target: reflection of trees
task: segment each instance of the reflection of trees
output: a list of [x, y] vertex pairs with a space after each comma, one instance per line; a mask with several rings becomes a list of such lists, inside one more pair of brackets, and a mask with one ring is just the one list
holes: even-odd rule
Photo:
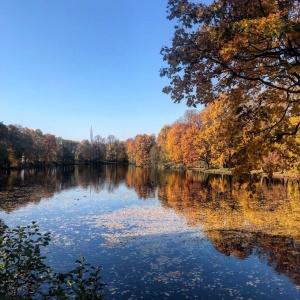
[[171, 208], [186, 220], [190, 226], [202, 226], [204, 232], [218, 250], [226, 255], [232, 255], [242, 259], [254, 254], [263, 259], [278, 272], [286, 274], [300, 285], [300, 235], [298, 225], [300, 221], [300, 184], [296, 181], [282, 181], [275, 182], [267, 181], [253, 185], [250, 187], [237, 185], [231, 181], [230, 177], [209, 176], [199, 172], [144, 169], [123, 165], [108, 164], [97, 166], [70, 166], [61, 168], [37, 169], [18, 171], [0, 175], [0, 209], [9, 212], [32, 203], [37, 203], [43, 198], [50, 198], [56, 193], [79, 186], [86, 189], [91, 188], [97, 193], [105, 190], [113, 193], [121, 184], [126, 184], [128, 188], [134, 189], [140, 199], [154, 198], [157, 190], [158, 198], [164, 207]]
[[68, 166], [48, 168], [30, 169], [19, 171], [12, 171], [9, 173], [2, 173], [0, 176], [0, 209], [7, 212], [11, 212], [22, 207], [33, 203], [38, 204], [42, 198], [49, 198], [53, 197], [54, 193], [59, 193], [63, 190], [70, 189], [79, 186], [85, 189], [91, 188], [97, 193], [105, 190], [109, 192], [113, 192], [122, 184], [127, 183], [128, 187], [133, 188], [141, 199], [151, 198], [155, 197], [155, 172], [149, 170], [137, 169], [131, 166], [111, 164], [106, 165], [92, 166]]
[[19, 171], [12, 171], [9, 173], [2, 173], [0, 177], [0, 209], [9, 212], [13, 211], [27, 205], [40, 202], [41, 198], [49, 198], [53, 197], [54, 193], [59, 193], [63, 190], [74, 188], [79, 185], [83, 188], [93, 188], [97, 193], [105, 189], [112, 191], [124, 180], [127, 170], [127, 166], [123, 165], [104, 165], [99, 167], [87, 166], [80, 166], [76, 167], [72, 166], [55, 167], [51, 168], [30, 169]]
[[126, 175], [126, 182], [128, 186], [129, 187], [134, 188], [134, 189], [137, 194], [139, 199], [144, 199], [153, 198], [155, 197], [156, 185], [157, 180], [156, 177], [156, 172], [152, 169], [137, 168], [133, 166], [130, 166]]
[[78, 166], [75, 170], [76, 185], [78, 185], [85, 189], [89, 188], [93, 188], [95, 192], [99, 192], [105, 190], [112, 192], [119, 187], [120, 183], [124, 182], [125, 175], [127, 172], [128, 165], [106, 164], [107, 165], [91, 166]]
[[5, 176], [6, 185], [1, 188], [0, 193], [0, 208], [6, 212], [10, 212], [32, 203], [37, 203], [43, 198], [48, 198], [52, 197], [55, 192], [59, 192], [62, 188], [61, 184], [56, 180], [57, 174], [57, 169], [53, 168], [48, 168], [44, 169], [34, 169], [18, 171], [14, 171], [10, 172], [9, 176]]
[[298, 226], [300, 219], [300, 198], [299, 183], [295, 181], [257, 183], [250, 189], [246, 186], [239, 186], [231, 182], [230, 177], [208, 176], [195, 172], [185, 172], [181, 173], [166, 175], [167, 184], [159, 185], [158, 196], [163, 205], [170, 207], [186, 219], [187, 223], [193, 226], [202, 226], [204, 232], [214, 245], [217, 250], [227, 255], [232, 255], [240, 259], [244, 259], [252, 254], [256, 254], [278, 272], [285, 274], [297, 284], [300, 284], [300, 235]]
[[245, 259], [251, 255], [255, 254], [268, 265], [272, 267], [277, 272], [287, 275], [295, 284], [300, 285], [300, 245], [291, 237], [276, 235], [270, 235], [259, 232], [236, 231], [228, 230], [206, 232], [207, 236], [214, 245], [216, 249], [227, 256], [231, 255], [241, 259]]

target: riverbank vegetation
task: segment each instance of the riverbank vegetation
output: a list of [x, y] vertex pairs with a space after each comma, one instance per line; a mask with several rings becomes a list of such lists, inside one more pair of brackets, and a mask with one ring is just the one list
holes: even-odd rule
[[55, 273], [45, 262], [46, 257], [42, 255], [42, 248], [49, 245], [50, 237], [50, 233], [41, 233], [39, 227], [35, 222], [31, 222], [33, 223], [26, 226], [18, 226], [14, 229], [10, 229], [1, 223], [0, 232], [0, 297], [7, 299], [68, 299], [72, 298], [77, 299], [103, 299], [104, 295], [100, 274], [101, 268], [96, 268], [85, 262], [83, 257], [75, 262], [79, 265], [74, 269], [66, 273]]
[[112, 135], [110, 135], [105, 139], [97, 135], [93, 141], [84, 140], [80, 142], [77, 141], [67, 140], [49, 133], [45, 134], [39, 129], [35, 130], [27, 128], [24, 128], [20, 125], [10, 125], [6, 126], [0, 122], [0, 168], [13, 168], [31, 166], [61, 165], [80, 164], [96, 164], [102, 162], [118, 162], [122, 163], [127, 161], [125, 147], [125, 143], [121, 142]]
[[[165, 168], [188, 168], [217, 169], [223, 172], [224, 168], [232, 170], [244, 170], [247, 165], [247, 172], [254, 170], [263, 170], [271, 174], [275, 172], [297, 172], [298, 160], [298, 154], [300, 142], [298, 133], [289, 137], [288, 143], [275, 144], [267, 144], [261, 139], [251, 140], [251, 148], [246, 148], [244, 144], [244, 133], [238, 125], [226, 127], [230, 122], [224, 113], [225, 108], [220, 101], [208, 106], [200, 112], [196, 110], [187, 110], [184, 116], [172, 124], [164, 126], [160, 131], [157, 138], [153, 135], [141, 134], [132, 139], [121, 141], [110, 135], [107, 139], [98, 136], [92, 141], [84, 140], [80, 142], [68, 140], [49, 134], [44, 134], [39, 130], [34, 130], [14, 125], [5, 125], [0, 123], [2, 138], [0, 144], [0, 162], [2, 168], [9, 168], [33, 166], [84, 164], [94, 164], [108, 162], [130, 163], [145, 167], [150, 165], [161, 166]], [[239, 164], [242, 157], [244, 158], [242, 166]]]
[[223, 102], [219, 101], [209, 105], [199, 112], [194, 109], [187, 110], [183, 117], [170, 125], [165, 125], [160, 131], [157, 138], [153, 135], [141, 134], [125, 141], [120, 141], [112, 135], [105, 138], [98, 136], [92, 141], [84, 140], [80, 142], [68, 140], [49, 134], [44, 134], [39, 130], [34, 130], [15, 125], [6, 126], [0, 122], [2, 138], [0, 144], [0, 166], [4, 168], [36, 166], [109, 163], [113, 162], [134, 164], [141, 167], [154, 166], [160, 166], [164, 168], [197, 168], [225, 173], [236, 172], [237, 175], [255, 170], [265, 171], [270, 177], [274, 172], [287, 173], [298, 173], [299, 153], [300, 140], [299, 133], [290, 136], [280, 143], [268, 143], [260, 137], [246, 138], [247, 134], [232, 116], [226, 115], [227, 108]]
[[[191, 150], [201, 147], [200, 152], [204, 161], [208, 157], [212, 164], [226, 165], [234, 168], [234, 173], [239, 174], [262, 168], [270, 175], [276, 170], [292, 169], [298, 162], [299, 152], [299, 142], [297, 135], [300, 124], [299, 114], [300, 110], [300, 65], [299, 61], [300, 51], [300, 14], [299, 1], [288, 0], [278, 1], [273, 0], [255, 1], [213, 1], [209, 6], [202, 3], [184, 0], [168, 0], [168, 20], [177, 21], [171, 46], [162, 47], [161, 53], [167, 64], [161, 71], [161, 76], [165, 76], [170, 80], [170, 84], [164, 88], [164, 92], [171, 95], [174, 102], [186, 101], [187, 105], [195, 107], [200, 103], [206, 106], [199, 124], [201, 133], [199, 138], [197, 128], [189, 129], [190, 136], [198, 136], [197, 144], [187, 143]], [[194, 159], [191, 153], [190, 160]]]
[[297, 171], [299, 163], [300, 144], [298, 130], [300, 126], [300, 10], [298, 1], [288, 0], [278, 1], [272, 0], [244, 2], [240, 0], [226, 1], [215, 1], [209, 5], [183, 0], [168, 0], [168, 19], [177, 21], [171, 46], [164, 47], [160, 52], [167, 64], [159, 74], [170, 79], [170, 85], [164, 88], [164, 92], [170, 94], [175, 103], [185, 100], [188, 106], [195, 107], [199, 104], [206, 106], [202, 111], [188, 110], [182, 120], [163, 127], [157, 137], [141, 133], [134, 138], [121, 142], [112, 135], [105, 138], [97, 135], [93, 141], [86, 140], [79, 142], [71, 141], [35, 130], [0, 123], [0, 167], [7, 168], [24, 166], [76, 164], [90, 164], [106, 162], [134, 163], [138, 166], [160, 165], [166, 168], [172, 167], [189, 168], [230, 168], [234, 174], [240, 176], [255, 170], [262, 170], [270, 176], [275, 172]]

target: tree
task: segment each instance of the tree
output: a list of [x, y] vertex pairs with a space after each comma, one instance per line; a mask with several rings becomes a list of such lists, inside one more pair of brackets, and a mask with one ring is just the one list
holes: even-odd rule
[[50, 164], [56, 162], [57, 148], [56, 138], [54, 135], [50, 134], [45, 134], [44, 136], [43, 143], [44, 155], [43, 160], [44, 164]]
[[131, 139], [126, 140], [125, 145], [126, 143], [126, 151], [128, 158], [128, 162], [134, 164], [135, 164], [135, 160], [134, 149], [135, 142], [134, 139], [130, 138]]
[[20, 165], [24, 149], [21, 142], [21, 138], [19, 129], [15, 126], [13, 125], [9, 125], [7, 126], [8, 132], [8, 153], [10, 164], [12, 167], [16, 167]]
[[94, 138], [94, 140], [91, 145], [92, 151], [92, 156], [93, 162], [98, 163], [105, 160], [106, 156], [106, 139], [100, 136], [101, 135], [96, 135]]
[[118, 148], [117, 150], [118, 143], [118, 139], [113, 135], [109, 135], [106, 139], [106, 160], [110, 161], [114, 161], [114, 163], [117, 159], [117, 154]]
[[35, 130], [31, 130], [30, 133], [32, 136], [33, 142], [32, 161], [37, 165], [41, 163], [43, 159], [44, 153], [44, 148], [43, 144], [44, 136], [41, 130], [39, 129]]
[[156, 166], [160, 165], [161, 161], [159, 148], [157, 144], [155, 144], [155, 146], [154, 144], [150, 150], [149, 157], [149, 161], [151, 166]]
[[[287, 0], [255, 0], [251, 1], [239, 0], [217, 0], [209, 5], [183, 0], [169, 0], [169, 19], [178, 19], [171, 47], [163, 47], [162, 53], [169, 66], [161, 70], [161, 75], [166, 76], [172, 81], [163, 91], [171, 94], [173, 101], [178, 102], [185, 98], [188, 106], [208, 105], [209, 114], [214, 114], [212, 103], [221, 103], [226, 110], [217, 108], [221, 114], [209, 116], [208, 111], [202, 116], [213, 123], [205, 127], [206, 134], [201, 135], [211, 147], [210, 151], [212, 162], [216, 161], [216, 153], [224, 153], [226, 157], [218, 159], [219, 166], [223, 163], [235, 166], [235, 173], [240, 174], [264, 166], [273, 171], [282, 164], [283, 157], [285, 164], [291, 164], [299, 153], [299, 145], [295, 136], [300, 126], [300, 119], [296, 119], [300, 112], [300, 10], [299, 1]], [[214, 139], [216, 128], [219, 133], [219, 139]], [[284, 156], [284, 150], [290, 154]], [[224, 152], [227, 146], [230, 151]]]
[[155, 137], [154, 135], [140, 134], [141, 135], [137, 135], [134, 141], [134, 152], [133, 150], [134, 158], [135, 162], [137, 166], [141, 166], [144, 167], [149, 165], [150, 163], [150, 153], [151, 149], [155, 144]]
[[22, 134], [22, 142], [24, 149], [23, 153], [23, 157], [24, 163], [32, 163], [33, 158], [34, 144], [33, 136], [32, 135], [31, 130], [26, 127], [22, 130], [21, 136]]
[[[285, 136], [294, 135], [298, 130], [300, 122], [286, 126], [279, 125], [290, 117], [298, 115], [300, 111], [300, 42], [300, 10], [299, 1], [293, 0], [255, 0], [251, 1], [241, 0], [215, 0], [210, 6], [185, 0], [169, 0], [168, 5], [169, 12], [168, 19], [177, 19], [178, 23], [175, 27], [175, 33], [171, 47], [164, 47], [161, 52], [169, 66], [161, 69], [160, 76], [167, 76], [171, 81], [169, 86], [164, 88], [164, 92], [171, 94], [172, 99], [176, 102], [186, 99], [188, 106], [212, 103], [222, 94], [231, 95], [237, 87], [246, 97], [241, 99], [240, 108], [235, 114], [241, 114], [243, 105], [249, 110], [248, 121], [253, 114], [259, 115], [262, 108], [269, 111], [269, 115], [277, 116], [276, 120], [267, 126], [259, 129], [268, 133], [267, 137], [279, 142]], [[268, 132], [276, 127], [278, 131]]]
[[168, 133], [171, 129], [172, 127], [168, 125], [165, 125], [160, 131], [158, 135], [157, 141], [157, 145], [159, 154], [159, 163], [165, 166], [167, 166], [171, 163], [170, 156], [167, 149], [167, 139]]
[[7, 139], [7, 135], [8, 131], [7, 127], [2, 123], [4, 122], [0, 122], [0, 140], [3, 141]]
[[201, 157], [199, 151], [200, 153], [200, 145], [198, 141], [200, 133], [200, 129], [195, 126], [194, 124], [190, 124], [182, 136], [182, 140], [181, 143], [182, 147], [183, 159], [184, 164], [188, 167], [198, 167], [199, 165], [200, 159]]
[[175, 123], [169, 131], [167, 135], [167, 152], [169, 153], [169, 157], [173, 163], [180, 165], [184, 165], [183, 153], [182, 148], [182, 137], [189, 126], [185, 123]]
[[200, 113], [195, 109], [188, 109], [190, 110], [186, 110], [184, 114], [183, 121], [185, 123], [194, 123], [195, 116], [196, 116]]
[[227, 106], [228, 102], [220, 97], [219, 100], [206, 106], [204, 110], [196, 117], [199, 124], [199, 134], [197, 138], [197, 142], [199, 145], [198, 152], [199, 150], [200, 159], [205, 162], [208, 167], [211, 165], [219, 167], [227, 166], [228, 167], [232, 167], [232, 157], [235, 150], [233, 146], [238, 149], [241, 137], [241, 133], [243, 132], [243, 128], [237, 121], [232, 113], [231, 107]]
[[59, 138], [56, 139], [57, 143], [57, 155], [56, 160], [58, 164], [66, 165], [67, 164], [74, 164], [75, 162], [75, 156], [77, 148], [79, 143], [71, 140], [66, 140], [59, 137]]
[[126, 152], [126, 143], [122, 141], [116, 141], [117, 157], [116, 155], [117, 162], [123, 163], [128, 162], [128, 156]]
[[91, 146], [89, 141], [87, 140], [82, 140], [78, 145], [76, 153], [76, 161], [79, 163], [83, 163], [87, 164], [90, 163], [91, 157]]

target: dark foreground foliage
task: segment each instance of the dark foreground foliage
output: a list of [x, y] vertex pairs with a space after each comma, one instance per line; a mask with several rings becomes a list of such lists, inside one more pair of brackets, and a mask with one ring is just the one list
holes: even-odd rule
[[31, 224], [23, 227], [19, 226], [14, 229], [10, 229], [6, 226], [3, 226], [2, 233], [0, 237], [0, 299], [99, 299], [103, 299], [104, 295], [100, 274], [101, 268], [96, 268], [85, 262], [84, 257], [76, 261], [76, 267], [72, 270], [66, 273], [56, 273], [48, 266], [44, 262], [46, 257], [41, 255], [41, 247], [49, 246], [50, 238], [50, 233], [41, 233], [38, 225], [34, 222]]

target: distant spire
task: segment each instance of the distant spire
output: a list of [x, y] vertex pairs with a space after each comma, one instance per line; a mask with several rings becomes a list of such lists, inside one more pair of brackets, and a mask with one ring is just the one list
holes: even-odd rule
[[92, 143], [93, 139], [93, 132], [92, 127], [91, 125], [90, 132], [90, 140]]

